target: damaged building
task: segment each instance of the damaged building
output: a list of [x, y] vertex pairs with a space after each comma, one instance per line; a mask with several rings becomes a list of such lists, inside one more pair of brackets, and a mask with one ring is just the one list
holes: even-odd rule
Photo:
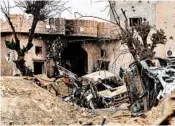
[[[71, 20], [65, 19], [54, 19], [51, 26], [43, 22], [39, 22], [36, 28], [35, 37], [33, 42], [34, 46], [26, 55], [26, 62], [27, 66], [32, 69], [35, 74], [40, 74], [47, 73], [46, 67], [47, 69], [48, 67], [46, 62], [47, 56], [46, 46], [44, 38], [52, 40], [55, 38], [60, 37], [66, 41], [66, 47], [62, 50], [61, 57], [61, 65], [75, 73], [81, 76], [87, 73], [90, 73], [96, 70], [102, 69], [106, 69], [114, 73], [118, 73], [120, 66], [127, 67], [132, 61], [133, 63], [133, 58], [125, 45], [121, 45], [120, 41], [120, 37], [118, 36], [119, 28], [111, 24], [104, 22], [98, 22], [94, 20], [81, 20], [75, 19]], [[136, 23], [141, 23], [145, 18], [152, 25], [156, 24], [156, 27], [164, 29], [168, 39], [167, 45], [159, 45], [155, 48], [156, 56], [163, 57], [167, 57], [170, 52], [173, 57], [175, 48], [174, 39], [174, 15], [174, 2], [139, 1], [128, 1], [126, 2], [118, 1], [114, 3], [116, 8], [122, 8], [125, 10], [129, 20], [129, 23], [131, 27]], [[2, 22], [1, 37], [1, 44], [2, 54], [1, 59], [2, 63], [2, 67], [1, 71], [2, 75], [14, 75], [19, 73], [14, 64], [13, 61], [16, 57], [15, 51], [6, 48], [4, 39], [11, 40], [12, 34], [10, 27], [7, 22]], [[26, 44], [26, 40], [28, 36], [28, 31], [31, 21], [30, 17], [27, 18], [22, 15], [11, 15], [12, 20], [14, 23], [17, 30], [18, 34], [22, 40], [22, 44], [20, 45]], [[121, 16], [121, 26], [124, 21], [124, 17]], [[111, 21], [115, 21], [114, 20], [111, 14]], [[164, 9], [169, 11], [164, 11], [160, 8], [166, 8]], [[167, 14], [172, 11], [171, 15]], [[120, 12], [120, 9], [115, 9]]]
[[[75, 73], [80, 76], [91, 72], [100, 68], [103, 69], [108, 69], [111, 58], [111, 54], [116, 50], [112, 47], [116, 47], [119, 41], [119, 37], [110, 34], [112, 29], [116, 28], [112, 26], [108, 23], [103, 22], [99, 22], [92, 20], [80, 20], [74, 19], [74, 20], [58, 18], [53, 20], [52, 21], [51, 25], [47, 23], [41, 22], [38, 23], [35, 32], [34, 42], [33, 40], [34, 46], [31, 50], [29, 50], [25, 57], [26, 61], [26, 65], [36, 74], [43, 74], [48, 72], [48, 68], [47, 57], [47, 46], [46, 41], [52, 41], [59, 37], [66, 42], [66, 47], [62, 50], [61, 55], [61, 62], [60, 60], [61, 65]], [[1, 74], [7, 76], [20, 74], [13, 62], [17, 56], [15, 51], [8, 49], [5, 44], [5, 40], [12, 40], [13, 36], [11, 29], [7, 22], [2, 21], [1, 38], [1, 43], [2, 55], [1, 57], [2, 65]], [[31, 23], [31, 18], [33, 17], [29, 17], [22, 15], [11, 15], [12, 22], [14, 23], [16, 30], [21, 41], [21, 46], [25, 45], [27, 41], [28, 37], [28, 31], [30, 27]], [[50, 66], [53, 66], [52, 62]]]
[[[25, 57], [27, 67], [28, 65], [30, 69], [33, 69], [34, 74], [41, 74], [45, 73], [45, 69], [46, 53], [46, 46], [42, 40], [41, 38], [44, 34], [44, 36], [50, 34], [50, 33], [46, 31], [45, 27], [43, 22], [39, 22], [36, 28], [35, 32], [35, 36], [33, 41], [34, 45], [34, 47], [30, 50], [28, 52]], [[18, 70], [13, 62], [13, 60], [17, 59], [17, 55], [15, 51], [8, 49], [5, 44], [5, 40], [10, 40], [13, 38], [13, 34], [9, 24], [7, 23], [9, 22], [2, 21], [1, 24], [1, 53], [1, 74], [5, 76], [20, 74]], [[24, 17], [24, 15], [17, 15], [13, 14], [15, 15], [11, 15], [11, 20], [14, 24], [16, 31], [21, 41], [21, 46], [26, 45], [27, 43], [29, 31], [29, 29], [31, 25], [31, 17]]]
[[[26, 54], [26, 64], [32, 69], [35, 74], [39, 74], [46, 73], [48, 67], [46, 63], [47, 56], [46, 45], [43, 39], [44, 37], [51, 40], [59, 36], [63, 39], [68, 43], [66, 48], [62, 51], [61, 56], [61, 64], [68, 69], [77, 74], [82, 75], [86, 73], [90, 73], [96, 70], [101, 69], [106, 69], [114, 73], [118, 73], [120, 66], [127, 67], [132, 61], [133, 63], [133, 58], [125, 45], [121, 45], [120, 40], [118, 33], [119, 31], [117, 27], [111, 24], [103, 22], [98, 22], [94, 20], [81, 20], [75, 19], [71, 20], [65, 19], [56, 19], [52, 22], [52, 26], [47, 24], [49, 23], [39, 22], [36, 28], [35, 37], [33, 42], [35, 46]], [[159, 45], [155, 48], [156, 56], [165, 58], [169, 56], [174, 56], [175, 47], [174, 40], [174, 17], [175, 13], [174, 8], [175, 4], [174, 2], [152, 1], [118, 1], [114, 2], [116, 10], [120, 13], [120, 8], [123, 8], [125, 10], [129, 20], [129, 25], [132, 27], [135, 23], [139, 24], [145, 19], [152, 25], [156, 25], [157, 28], [161, 28], [165, 30], [165, 33], [169, 41], [164, 45]], [[15, 51], [6, 48], [4, 39], [11, 40], [12, 34], [10, 27], [7, 22], [2, 22], [1, 37], [1, 44], [2, 54], [1, 58], [2, 64], [1, 71], [2, 75], [14, 75], [19, 73], [14, 64], [13, 65], [13, 61], [16, 57]], [[21, 45], [26, 44], [26, 40], [28, 36], [28, 31], [31, 24], [31, 17], [26, 18], [25, 16], [21, 15], [11, 15], [12, 20], [22, 41]], [[123, 15], [120, 17], [121, 25], [123, 25], [124, 19]], [[114, 20], [111, 13], [111, 21], [115, 21]], [[171, 15], [167, 14], [172, 11]], [[166, 9], [161, 10], [162, 7]], [[154, 32], [153, 29], [150, 34]]]
[[[167, 42], [165, 45], [161, 44], [157, 44], [159, 45], [155, 48], [156, 54], [156, 56], [164, 58], [171, 57], [175, 56], [175, 39], [174, 41], [175, 35], [175, 2], [173, 1], [141, 1], [143, 0], [128, 1], [122, 0], [124, 1], [113, 1], [113, 3], [118, 14], [119, 14], [121, 25], [123, 28], [124, 24], [125, 18], [122, 13], [121, 8], [126, 11], [126, 15], [128, 18], [128, 22], [130, 27], [132, 27], [136, 25], [141, 25], [141, 23], [145, 20], [153, 27], [150, 32], [148, 37], [147, 39], [151, 44], [151, 34], [155, 33], [155, 28], [164, 30], [167, 37]], [[124, 54], [118, 58], [118, 62], [121, 66], [125, 66], [128, 67], [128, 66], [132, 61], [133, 63], [133, 59], [127, 57], [132, 57], [130, 53], [126, 53], [128, 54]], [[116, 22], [111, 11], [110, 15], [111, 21]], [[122, 46], [121, 45], [120, 50], [125, 49], [127, 49], [127, 46]]]

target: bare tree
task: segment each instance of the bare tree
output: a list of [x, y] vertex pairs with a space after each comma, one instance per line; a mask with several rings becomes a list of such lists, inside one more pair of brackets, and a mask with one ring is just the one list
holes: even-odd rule
[[9, 24], [12, 30], [14, 37], [15, 38], [10, 41], [5, 40], [6, 47], [17, 52], [18, 58], [13, 62], [17, 65], [16, 66], [20, 71], [22, 75], [25, 75], [32, 74], [27, 72], [29, 70], [27, 66], [26, 68], [25, 61], [25, 54], [32, 48], [33, 44], [32, 42], [34, 37], [35, 29], [39, 21], [44, 21], [49, 18], [61, 13], [61, 12], [65, 10], [66, 8], [64, 7], [65, 3], [63, 3], [59, 0], [57, 1], [47, 0], [49, 1], [43, 0], [44, 1], [40, 0], [39, 1], [33, 0], [27, 1], [29, 0], [25, 0], [23, 1], [15, 1], [16, 6], [20, 8], [22, 10], [27, 14], [31, 14], [33, 17], [31, 28], [29, 30], [28, 40], [27, 45], [22, 48], [20, 46], [20, 41], [16, 32], [12, 20], [11, 22], [10, 13], [10, 6], [9, 1], [7, 2], [3, 1], [1, 5], [1, 10]]

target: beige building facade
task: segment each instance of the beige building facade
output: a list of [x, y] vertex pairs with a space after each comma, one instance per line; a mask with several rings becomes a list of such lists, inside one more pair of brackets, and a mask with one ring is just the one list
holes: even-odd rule
[[[46, 59], [47, 55], [47, 46], [44, 38], [51, 39], [53, 40], [53, 37], [57, 37], [61, 36], [67, 44], [67, 47], [62, 51], [62, 55], [61, 59], [62, 59], [61, 65], [69, 69], [69, 67], [71, 71], [81, 75], [92, 72], [100, 61], [108, 62], [108, 65], [112, 59], [111, 55], [115, 52], [113, 48], [116, 48], [118, 41], [117, 35], [111, 36], [110, 30], [112, 26], [107, 23], [90, 20], [73, 20], [59, 19], [57, 20], [52, 20], [52, 24], [48, 25], [47, 23], [41, 22], [38, 23], [35, 32], [35, 36], [33, 40], [34, 45], [28, 52], [25, 56], [26, 61], [26, 65], [36, 74], [42, 74], [47, 72], [48, 66]], [[11, 29], [7, 22], [1, 22], [1, 64], [1, 74], [5, 76], [20, 74], [12, 60], [17, 59], [17, 55], [15, 51], [7, 48], [5, 44], [5, 40], [12, 40], [13, 36]], [[11, 15], [12, 21], [14, 24], [16, 31], [21, 43], [21, 47], [26, 45], [28, 37], [28, 32], [32, 18], [30, 17], [24, 17], [21, 15]], [[67, 65], [68, 62], [70, 62], [70, 66]]]
[[[167, 43], [164, 45], [159, 45], [159, 46], [156, 50], [156, 51], [158, 55], [159, 56], [163, 57], [167, 57], [167, 52], [168, 50], [172, 50], [174, 53], [175, 51], [175, 2], [171, 1], [161, 1], [156, 4], [156, 21], [155, 23], [157, 28], [162, 29], [165, 31], [165, 35], [167, 36]], [[173, 54], [175, 57], [175, 53]]]
[[[43, 22], [38, 23], [35, 34], [34, 45], [30, 51], [26, 55], [26, 65], [34, 71], [39, 71], [35, 73], [46, 73], [48, 67], [46, 62], [47, 52], [46, 50], [47, 46], [45, 40], [41, 39], [43, 35], [51, 39], [55, 36], [64, 38], [68, 46], [63, 50], [62, 55], [62, 63], [61, 65], [67, 68], [71, 67], [70, 70], [75, 73], [84, 73], [82, 74], [93, 72], [100, 62], [102, 64], [107, 64], [107, 69], [114, 73], [118, 73], [120, 66], [127, 67], [133, 60], [133, 59], [126, 46], [121, 44], [118, 34], [119, 31], [117, 27], [108, 23], [94, 21], [92, 20], [79, 20], [75, 19], [73, 20], [59, 19], [57, 20], [53, 19], [51, 26]], [[167, 43], [164, 45], [158, 45], [155, 50], [157, 56], [161, 57], [166, 58], [166, 52], [170, 49], [175, 52], [175, 14], [175, 2], [171, 1], [164, 2], [162, 1], [143, 1], [139, 2], [139, 1], [124, 1], [126, 2], [118, 1], [114, 4], [119, 12], [121, 8], [125, 9], [127, 14], [130, 21], [130, 25], [132, 25], [132, 22], [136, 20], [143, 20], [145, 17], [150, 23], [153, 27], [155, 25], [159, 29], [164, 29], [165, 33], [167, 37]], [[13, 60], [18, 57], [14, 51], [6, 48], [5, 43], [5, 39], [10, 40], [13, 36], [10, 28], [6, 21], [1, 24], [1, 75], [14, 75], [20, 72], [15, 67]], [[23, 19], [22, 15], [13, 15], [13, 21], [17, 30], [19, 37], [21, 41], [21, 46], [26, 44], [28, 36], [28, 31], [32, 17], [24, 18]], [[40, 66], [40, 70], [35, 70], [36, 66]], [[124, 18], [121, 18], [121, 22], [123, 22]], [[152, 30], [150, 34], [151, 35], [154, 30]], [[66, 63], [70, 63], [69, 67]], [[113, 18], [111, 15], [111, 21]], [[21, 26], [21, 22], [24, 24]], [[147, 38], [150, 40], [150, 37]], [[104, 67], [103, 65], [100, 67]]]
[[[34, 38], [33, 42], [34, 46], [26, 53], [25, 58], [26, 62], [26, 66], [27, 66], [34, 71], [32, 72], [41, 73], [39, 74], [45, 73], [45, 68], [44, 70], [46, 63], [45, 65], [46, 57], [46, 46], [43, 41], [37, 38]], [[20, 73], [16, 67], [16, 66], [13, 61], [17, 59], [17, 53], [13, 50], [8, 49], [5, 44], [5, 40], [12, 40], [13, 36], [11, 33], [1, 33], [1, 74], [6, 76], [9, 75], [13, 75], [20, 74]], [[26, 46], [28, 39], [28, 35], [26, 34], [18, 34], [19, 40], [20, 38], [21, 46]], [[38, 71], [36, 71], [36, 67], [40, 67], [38, 69]]]
[[[173, 50], [171, 51], [175, 52], [175, 7], [175, 2], [173, 1], [152, 1], [150, 0], [146, 1], [138, 0], [132, 1], [125, 0], [121, 1], [115, 1], [115, 7], [120, 16], [121, 21], [121, 25], [124, 26], [124, 21], [125, 19], [123, 15], [122, 16], [121, 8], [124, 10], [126, 10], [126, 14], [128, 18], [129, 22], [129, 25], [132, 26], [133, 22], [142, 22], [144, 18], [148, 21], [149, 21], [149, 24], [154, 27], [156, 26], [157, 29], [163, 29], [165, 32], [166, 37], [167, 35], [167, 43], [164, 45], [159, 44], [155, 49], [156, 53], [156, 56], [166, 58], [167, 56], [167, 50]], [[118, 64], [125, 67], [133, 61], [131, 54], [127, 53], [120, 56], [116, 62], [116, 64]], [[150, 41], [151, 37], [150, 37], [152, 33], [156, 32], [154, 31], [156, 30], [152, 29], [148, 37], [148, 41]], [[119, 49], [119, 50], [123, 50], [123, 49], [127, 50], [127, 47], [122, 45], [121, 46]], [[111, 12], [111, 20], [114, 21], [112, 14]], [[175, 53], [172, 54], [175, 56]]]

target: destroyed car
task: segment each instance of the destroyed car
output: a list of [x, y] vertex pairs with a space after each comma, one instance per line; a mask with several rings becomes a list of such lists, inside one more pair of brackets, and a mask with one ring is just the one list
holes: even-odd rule
[[70, 81], [65, 82], [68, 87], [68, 94], [62, 97], [64, 101], [74, 103], [82, 107], [91, 108], [91, 109], [100, 108], [106, 108], [111, 106], [116, 105], [123, 102], [124, 101], [128, 100], [127, 94], [127, 90], [125, 85], [122, 79], [118, 76], [108, 71], [103, 70], [94, 72], [83, 76], [81, 77], [76, 76], [75, 74], [68, 70], [58, 65], [57, 66], [58, 70], [59, 70], [58, 78], [61, 76], [68, 79]]
[[147, 59], [140, 61], [135, 62], [131, 64], [130, 65], [125, 74], [125, 80], [129, 94], [130, 101], [131, 105], [131, 108], [130, 108], [133, 113], [136, 113], [150, 110], [153, 106], [157, 105], [158, 101], [159, 100], [163, 97], [171, 93], [171, 91], [175, 90], [175, 67], [170, 60], [156, 57], [157, 58], [151, 59]]
[[[106, 108], [118, 103], [119, 103], [119, 100], [117, 100], [122, 98], [120, 97], [124, 97], [127, 98], [127, 91], [126, 87], [119, 76], [117, 76], [109, 71], [101, 70], [102, 71], [98, 71], [82, 76], [82, 81], [83, 87], [89, 88], [89, 90], [85, 93], [83, 95], [84, 99], [86, 103], [90, 103], [85, 107], [89, 107], [93, 109], [98, 108]], [[123, 100], [125, 100], [124, 98]]]
[[100, 108], [106, 108], [112, 106], [110, 105], [115, 105], [122, 102], [120, 101], [123, 100], [127, 100], [127, 95], [126, 91], [127, 91], [126, 87], [120, 77], [119, 77], [112, 73], [111, 72], [102, 70], [103, 71], [98, 71], [85, 75], [80, 78], [74, 79], [71, 76], [70, 80], [71, 80], [69, 84], [72, 88], [72, 91], [69, 96], [63, 97], [64, 101], [71, 102], [72, 102], [82, 107], [93, 109]]

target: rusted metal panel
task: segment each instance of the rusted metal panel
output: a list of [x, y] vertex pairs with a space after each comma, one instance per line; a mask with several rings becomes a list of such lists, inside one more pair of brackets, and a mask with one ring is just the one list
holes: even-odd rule
[[126, 83], [128, 96], [131, 104], [132, 102], [133, 104], [133, 98], [129, 89], [131, 89], [129, 87], [131, 83], [131, 80], [130, 75], [127, 71], [126, 73]]
[[[137, 68], [136, 75], [136, 87], [139, 93], [139, 95], [143, 94], [144, 92], [143, 86], [141, 81], [141, 77], [140, 77], [138, 69]], [[144, 111], [147, 112], [148, 111], [147, 102], [146, 96], [143, 97]]]

